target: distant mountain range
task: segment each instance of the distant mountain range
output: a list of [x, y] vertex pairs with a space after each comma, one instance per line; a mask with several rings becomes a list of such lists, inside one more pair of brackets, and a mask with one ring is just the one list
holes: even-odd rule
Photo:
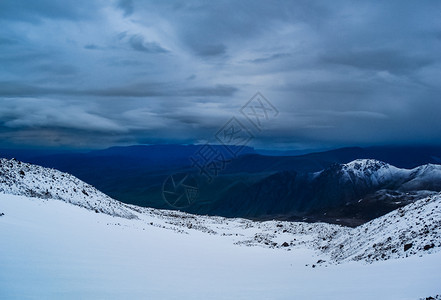
[[[161, 192], [162, 184], [168, 176], [177, 173], [191, 173], [197, 177], [199, 184], [199, 197], [192, 205], [182, 210], [193, 213], [257, 219], [305, 220], [312, 221], [318, 220], [356, 226], [436, 191], [440, 191], [439, 172], [437, 164], [441, 163], [441, 147], [393, 147], [345, 148], [296, 156], [267, 156], [259, 154], [252, 148], [245, 147], [239, 156], [227, 164], [225, 169], [210, 183], [191, 166], [190, 157], [200, 150], [202, 146], [194, 145], [154, 145], [146, 146], [116, 147], [82, 153], [54, 153], [46, 155], [42, 152], [7, 150], [0, 150], [0, 157], [15, 157], [22, 160], [70, 173], [91, 184], [110, 196], [126, 203], [149, 207], [174, 209], [163, 200]], [[219, 151], [224, 151], [222, 146], [212, 146]]]
[[400, 169], [380, 161], [369, 159], [359, 159], [346, 164], [335, 164], [319, 172], [303, 173], [292, 171], [279, 172], [269, 176], [249, 186], [227, 195], [212, 206], [210, 213], [236, 217], [288, 219], [319, 220], [342, 223], [349, 225], [357, 225], [380, 216], [392, 210], [441, 190], [441, 165], [428, 164], [412, 169]]

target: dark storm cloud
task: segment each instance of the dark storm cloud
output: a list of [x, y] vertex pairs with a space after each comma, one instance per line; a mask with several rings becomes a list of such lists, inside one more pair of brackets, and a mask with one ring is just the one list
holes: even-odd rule
[[101, 147], [118, 143], [127, 144], [147, 141], [195, 142], [212, 138], [212, 134], [233, 116], [240, 114], [238, 109], [260, 90], [281, 113], [253, 143], [261, 145], [320, 147], [390, 143], [441, 143], [441, 120], [438, 116], [441, 91], [441, 25], [438, 21], [441, 2], [389, 1], [354, 2], [345, 0], [331, 1], [148, 1], [126, 0], [102, 1], [34, 1], [0, 0], [0, 139], [10, 144], [43, 144], [84, 147], [97, 145]]
[[0, 96], [3, 97], [19, 97], [37, 95], [42, 95], [50, 92], [50, 89], [47, 89], [25, 84], [13, 82], [0, 82]]
[[134, 50], [149, 53], [166, 53], [167, 51], [158, 44], [153, 42], [145, 42], [143, 37], [140, 35], [134, 35], [129, 38], [129, 43], [130, 45]]
[[401, 52], [403, 51], [389, 50], [372, 50], [350, 51], [331, 54], [326, 54], [321, 58], [324, 63], [330, 63], [332, 64], [350, 66], [356, 68], [368, 70], [387, 71], [391, 73], [403, 73], [414, 72], [435, 62], [435, 60], [429, 57], [421, 56], [413, 54], [414, 55], [407, 55]]
[[7, 38], [0, 37], [0, 46], [3, 45], [13, 45], [17, 43], [15, 40]]
[[185, 90], [183, 90], [181, 94], [184, 96], [195, 96], [199, 97], [208, 96], [217, 96], [232, 97], [238, 89], [236, 87], [228, 85], [218, 85], [214, 87], [198, 87], [192, 88]]
[[98, 3], [94, 3], [94, 1], [81, 0], [77, 1], [62, 1], [42, 0], [36, 1], [14, 0], [12, 1], [0, 1], [0, 19], [7, 19], [13, 21], [38, 22], [46, 18], [53, 19], [65, 19], [76, 20], [93, 17], [94, 12], [99, 8]]
[[255, 63], [265, 63], [270, 62], [274, 60], [280, 59], [287, 58], [291, 56], [291, 54], [287, 53], [276, 53], [266, 57], [264, 57], [251, 60], [250, 62]]
[[198, 46], [196, 50], [196, 53], [201, 56], [216, 56], [225, 54], [227, 49], [226, 50], [226, 46], [222, 44], [217, 44], [213, 45], [210, 45]]
[[92, 44], [88, 44], [84, 46], [85, 49], [94, 50], [100, 49], [100, 47], [96, 45]]
[[152, 97], [156, 96], [161, 97], [173, 96], [192, 97], [204, 96], [208, 97], [213, 96], [218, 96], [231, 97], [238, 90], [235, 87], [227, 85], [217, 85], [213, 87], [204, 87], [182, 88], [175, 86], [171, 86], [164, 83], [160, 83], [148, 84], [143, 83], [139, 84], [95, 90], [86, 90], [73, 92], [79, 94], [109, 97]]
[[347, 94], [357, 95], [359, 96], [372, 93], [372, 87], [373, 83], [364, 81], [348, 80], [329, 79], [322, 81], [318, 80], [318, 81], [297, 85], [290, 85], [288, 88], [289, 90], [294, 91], [325, 94], [329, 95], [334, 94], [342, 95]]
[[60, 76], [73, 75], [76, 73], [76, 69], [73, 65], [65, 64], [52, 64], [44, 63], [35, 67], [36, 72], [55, 74], [53, 75]]
[[134, 5], [132, 0], [119, 0], [117, 4], [117, 7], [121, 9], [124, 13], [124, 16], [130, 16], [134, 11]]
[[[0, 82], [0, 96], [6, 97], [21, 96], [29, 97], [57, 95], [86, 96], [113, 97], [168, 97], [175, 96], [190, 97], [217, 96], [232, 97], [237, 90], [237, 87], [226, 85], [217, 85], [213, 87], [197, 87], [189, 88], [174, 86], [164, 83], [143, 83], [126, 85], [114, 87], [109, 87], [102, 89], [80, 89], [58, 88], [48, 88], [14, 82]], [[55, 72], [62, 74], [74, 72], [68, 66], [66, 71], [63, 66], [59, 69], [55, 67]]]

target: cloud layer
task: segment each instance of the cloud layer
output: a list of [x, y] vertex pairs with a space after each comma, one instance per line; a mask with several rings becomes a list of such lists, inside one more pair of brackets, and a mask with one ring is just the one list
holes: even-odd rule
[[191, 143], [214, 140], [213, 135], [233, 116], [241, 118], [239, 110], [258, 90], [263, 93], [280, 112], [253, 141], [255, 147], [305, 148], [343, 146], [348, 145], [441, 143], [441, 57], [441, 23], [438, 16], [441, 6], [439, 1], [373, 1], [362, 3], [347, 1], [188, 1], [183, 2], [126, 0], [112, 1], [34, 1], [6, 0], [0, 3], [0, 146], [103, 147], [118, 144], [157, 143]]

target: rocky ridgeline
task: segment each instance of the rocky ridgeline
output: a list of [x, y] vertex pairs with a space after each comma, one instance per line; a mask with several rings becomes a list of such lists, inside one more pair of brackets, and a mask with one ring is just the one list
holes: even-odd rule
[[120, 202], [113, 199], [88, 184], [69, 174], [60, 172], [56, 170], [21, 162], [14, 159], [0, 159], [0, 192], [7, 194], [20, 195], [45, 199], [57, 199], [100, 213], [127, 218], [136, 218], [132, 211], [123, 206]]
[[321, 245], [322, 249], [330, 254], [332, 259], [336, 261], [351, 260], [364, 260], [370, 262], [378, 260], [386, 260], [392, 258], [406, 257], [412, 255], [419, 255], [441, 250], [441, 194], [437, 194], [417, 201], [408, 205], [393, 211], [388, 214], [357, 227], [347, 232], [341, 233], [337, 235], [325, 244]]

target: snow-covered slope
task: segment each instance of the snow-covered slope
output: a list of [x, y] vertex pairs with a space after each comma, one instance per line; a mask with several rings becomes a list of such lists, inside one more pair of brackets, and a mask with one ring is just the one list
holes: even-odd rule
[[[98, 214], [61, 201], [0, 194], [0, 209], [4, 214], [0, 219], [0, 299], [340, 299], [416, 299], [441, 294], [438, 275], [441, 264], [441, 252], [421, 257], [416, 256], [367, 264], [360, 262], [337, 264], [327, 264], [329, 256], [311, 247], [320, 235], [331, 236], [338, 233], [338, 226], [280, 222], [267, 222], [257, 223], [245, 220], [203, 217], [164, 211], [140, 210], [139, 219], [116, 218], [105, 214]], [[265, 245], [266, 237], [278, 245]], [[254, 244], [236, 243], [252, 239]], [[287, 247], [282, 246], [282, 242], [295, 242]], [[256, 248], [243, 245], [263, 245]]]
[[328, 242], [322, 246], [330, 252], [332, 259], [336, 261], [351, 260], [364, 260], [370, 262], [378, 260], [386, 260], [392, 258], [396, 258], [407, 257], [413, 255], [423, 255], [439, 251], [441, 248], [441, 194], [422, 199], [374, 220], [346, 232], [341, 232]]
[[57, 199], [80, 206], [99, 213], [128, 218], [133, 218], [136, 216], [118, 201], [111, 198], [75, 177], [69, 174], [35, 165], [21, 162], [14, 159], [9, 160], [5, 159], [0, 159], [0, 192], [16, 195], [21, 195], [46, 199]]
[[[441, 193], [427, 197], [356, 228], [349, 228], [332, 224], [270, 221], [264, 222], [193, 215], [181, 212], [151, 209], [124, 204], [112, 199], [71, 175], [14, 160], [1, 159], [0, 165], [0, 299], [19, 298], [90, 298], [233, 299], [416, 299], [441, 293], [437, 273], [441, 265]], [[354, 162], [345, 166], [349, 176], [365, 176], [379, 181], [397, 171], [381, 164], [373, 166], [363, 162]], [[421, 168], [409, 171], [431, 174], [428, 169]]]
[[441, 186], [441, 165], [428, 164], [416, 168], [411, 170], [407, 181], [402, 185], [401, 190], [405, 190], [407, 191], [419, 189], [435, 190], [439, 190]]

